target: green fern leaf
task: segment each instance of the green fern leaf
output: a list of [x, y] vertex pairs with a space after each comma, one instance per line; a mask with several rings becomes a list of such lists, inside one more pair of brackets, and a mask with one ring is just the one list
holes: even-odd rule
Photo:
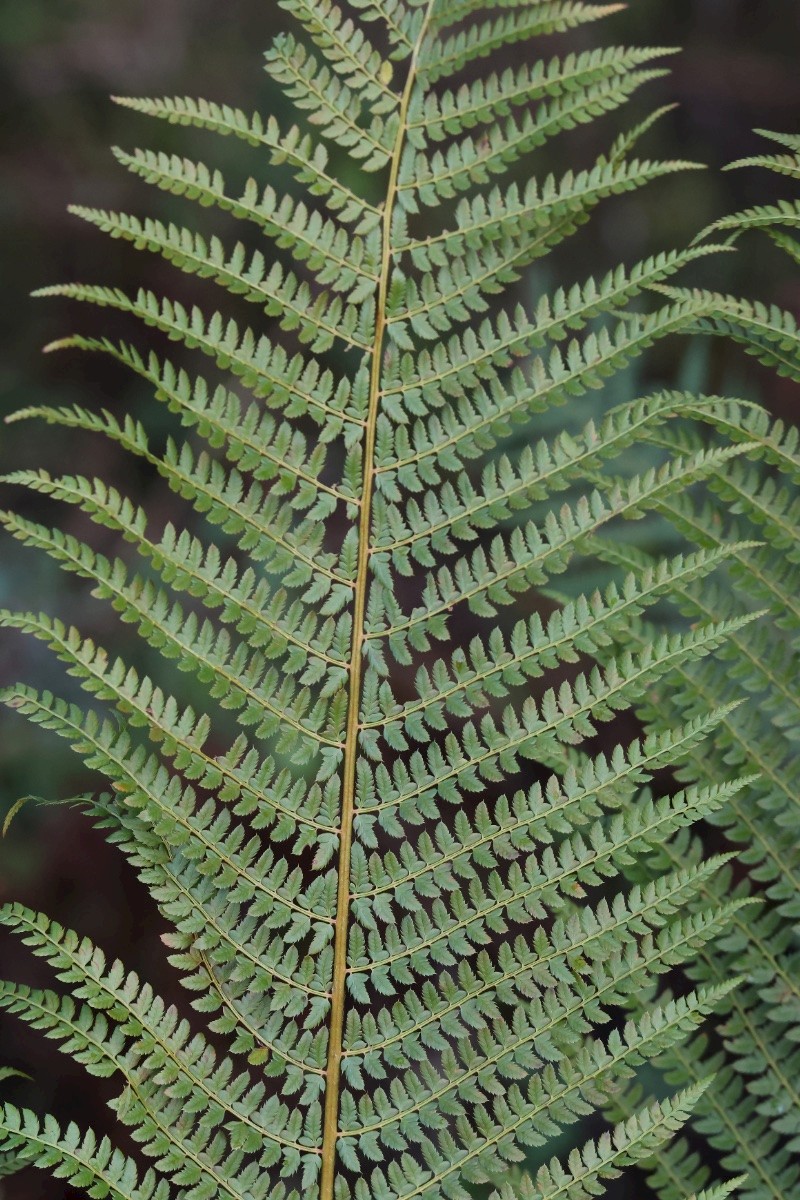
[[[592, 23], [621, 6], [554, 1], [356, 0], [345, 12], [329, 0], [282, 0], [295, 32], [278, 35], [267, 54], [267, 71], [298, 111], [297, 125], [187, 98], [119, 101], [138, 114], [235, 138], [258, 151], [271, 168], [266, 187], [249, 180], [239, 196], [204, 162], [138, 149], [117, 161], [156, 190], [185, 200], [187, 224], [84, 207], [72, 211], [115, 240], [165, 259], [221, 299], [221, 310], [185, 306], [142, 287], [134, 296], [95, 282], [46, 288], [40, 294], [116, 312], [150, 331], [147, 348], [79, 332], [49, 348], [92, 352], [135, 374], [175, 419], [166, 438], [151, 432], [147, 415], [37, 405], [18, 414], [80, 438], [106, 440], [157, 473], [174, 493], [177, 516], [166, 525], [99, 477], [17, 469], [6, 480], [82, 516], [70, 531], [5, 511], [5, 528], [85, 582], [148, 650], [144, 665], [46, 611], [0, 613], [0, 623], [46, 645], [74, 682], [60, 694], [15, 683], [0, 701], [61, 738], [111, 790], [75, 800], [128, 858], [159, 907], [163, 942], [190, 996], [191, 1022], [122, 964], [56, 921], [13, 903], [1, 921], [48, 964], [67, 991], [0, 984], [0, 1006], [117, 1088], [110, 1105], [135, 1149], [129, 1157], [91, 1132], [7, 1104], [0, 1109], [0, 1170], [31, 1163], [83, 1190], [120, 1200], [465, 1200], [483, 1187], [500, 1200], [601, 1195], [622, 1172], [662, 1199], [717, 1200], [748, 1186], [763, 1144], [738, 1145], [733, 1121], [750, 1119], [763, 1092], [787, 1106], [797, 1097], [791, 923], [800, 875], [791, 841], [792, 791], [786, 743], [798, 733], [795, 692], [798, 436], [772, 425], [754, 405], [670, 391], [589, 407], [588, 398], [657, 341], [675, 333], [724, 333], [797, 379], [797, 328], [786, 313], [673, 283], [682, 267], [725, 247], [766, 212], [715, 227], [725, 237], [565, 284], [519, 305], [515, 289], [525, 270], [585, 223], [600, 201], [692, 165], [630, 158], [655, 115], [620, 135], [584, 172], [509, 177], [551, 138], [620, 109], [661, 70], [662, 48], [591, 50], [500, 70], [495, 51]], [[770, 1178], [793, 1187], [784, 1144], [797, 1137], [796, 1116], [757, 1109]], [[694, 1113], [734, 1181], [709, 1183], [684, 1143], [673, 1139]], [[696, 827], [746, 843], [743, 859], [770, 901], [756, 908], [757, 887], [732, 885], [733, 851], [703, 855]], [[191, 224], [191, 201], [242, 223], [243, 241], [228, 245]], [[638, 547], [629, 524], [642, 519], [670, 526], [669, 553], [649, 554]], [[699, 1026], [720, 1009], [719, 1074]], [[540, 418], [578, 397], [588, 399], [554, 434]], [[675, 1093], [658, 1101], [641, 1089], [655, 1066]], [[607, 1129], [588, 1137], [584, 1118], [605, 1114]], [[98, 528], [121, 544], [104, 554], [95, 545]], [[245, 303], [254, 315], [249, 328], [227, 313]], [[211, 361], [212, 377], [194, 373], [197, 353]], [[150, 339], [175, 342], [174, 362]]]

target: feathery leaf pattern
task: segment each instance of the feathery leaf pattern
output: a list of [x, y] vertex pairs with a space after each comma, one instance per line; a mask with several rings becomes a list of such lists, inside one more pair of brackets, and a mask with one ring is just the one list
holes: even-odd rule
[[[589, 169], [540, 178], [534, 152], [559, 134], [622, 108], [669, 51], [621, 47], [535, 60], [532, 43], [612, 15], [620, 6], [553, 0], [354, 0], [347, 13], [329, 0], [280, 0], [296, 24], [268, 49], [267, 70], [297, 110], [297, 126], [192, 98], [120, 99], [134, 113], [244, 141], [271, 169], [266, 188], [250, 179], [238, 196], [213, 166], [149, 150], [115, 151], [118, 162], [153, 188], [184, 198], [186, 225], [85, 207], [74, 215], [218, 290], [219, 309], [84, 282], [41, 292], [120, 313], [132, 326], [131, 341], [77, 333], [50, 347], [102, 354], [141, 377], [177, 422], [163, 443], [125, 413], [39, 406], [16, 415], [114, 442], [157, 472], [182, 501], [186, 523], [166, 526], [97, 477], [19, 469], [6, 480], [85, 514], [81, 537], [5, 511], [5, 529], [87, 582], [160, 658], [155, 680], [92, 635], [44, 612], [2, 613], [0, 621], [45, 643], [93, 704], [18, 684], [4, 690], [4, 703], [64, 739], [111, 790], [76, 798], [137, 869], [170, 931], [163, 937], [199, 1016], [189, 1022], [119, 961], [47, 916], [12, 903], [0, 918], [66, 985], [68, 993], [0, 984], [0, 1007], [45, 1033], [91, 1073], [119, 1083], [113, 1107], [142, 1161], [88, 1131], [5, 1104], [0, 1111], [2, 1170], [33, 1163], [92, 1195], [141, 1200], [467, 1200], [482, 1185], [496, 1198], [584, 1200], [643, 1162], [661, 1199], [724, 1200], [754, 1165], [728, 1143], [732, 1094], [748, 1114], [764, 1078], [794, 1091], [792, 1012], [771, 1009], [796, 959], [786, 923], [798, 914], [788, 822], [791, 783], [782, 743], [792, 676], [764, 621], [796, 594], [796, 504], [761, 473], [762, 460], [797, 478], [796, 439], [730, 399], [661, 392], [598, 411], [589, 395], [665, 335], [722, 328], [789, 372], [798, 334], [784, 313], [677, 288], [672, 277], [765, 215], [719, 223], [709, 241], [570, 283], [523, 305], [516, 286], [530, 267], [586, 222], [600, 202], [692, 165], [632, 157], [650, 121], [619, 137]], [[741, 841], [775, 905], [755, 911], [750, 890], [731, 888], [731, 853], [703, 857], [691, 830], [702, 819]], [[693, 1112], [737, 1178], [706, 1185], [674, 1137]], [[649, 557], [624, 535], [646, 515], [669, 523], [681, 547]], [[721, 1006], [732, 1065], [705, 1061], [700, 1025]], [[226, 214], [242, 233], [232, 244], [193, 227], [192, 203]], [[536, 418], [583, 396], [577, 428], [538, 432]], [[671, 1096], [640, 1095], [640, 1066], [666, 1062]], [[111, 558], [91, 545], [92, 525], [114, 532], [125, 552]], [[764, 1134], [782, 1140], [773, 1178], [796, 1179], [780, 1157], [794, 1116]], [[494, 52], [522, 43], [525, 66], [496, 70]], [[609, 568], [602, 588], [580, 586], [587, 562]], [[204, 710], [186, 702], [182, 672], [200, 682]], [[624, 712], [641, 719], [626, 739], [610, 724]], [[582, 1119], [605, 1110], [608, 1130], [588, 1135]], [[730, 577], [749, 599], [734, 603], [720, 581]], [[554, 1145], [571, 1126], [571, 1151]]]

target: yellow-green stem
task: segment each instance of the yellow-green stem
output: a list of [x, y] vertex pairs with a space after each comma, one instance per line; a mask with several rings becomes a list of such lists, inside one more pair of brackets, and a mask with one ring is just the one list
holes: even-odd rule
[[427, 10], [410, 60], [408, 75], [400, 104], [398, 130], [392, 154], [383, 219], [382, 259], [376, 306], [376, 319], [371, 368], [370, 391], [364, 442], [362, 499], [359, 522], [359, 545], [354, 597], [352, 644], [347, 725], [343, 761], [340, 842], [331, 1006], [323, 1130], [320, 1200], [334, 1200], [344, 1022], [347, 988], [347, 958], [350, 900], [350, 872], [355, 801], [366, 606], [369, 576], [371, 512], [375, 470], [374, 461], [377, 420], [381, 388], [383, 351], [386, 331], [386, 311], [391, 261], [391, 233], [400, 164], [407, 127], [407, 113], [414, 84], [419, 56], [429, 25], [435, 0], [428, 0]]

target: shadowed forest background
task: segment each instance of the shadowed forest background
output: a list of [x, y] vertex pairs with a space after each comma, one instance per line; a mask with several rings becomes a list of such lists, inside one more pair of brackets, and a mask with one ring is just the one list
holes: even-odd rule
[[[110, 103], [109, 95], [191, 94], [292, 120], [262, 70], [260, 51], [285, 20], [272, 0], [0, 0], [0, 149], [3, 159], [0, 199], [3, 275], [0, 305], [4, 351], [0, 365], [0, 411], [3, 416], [25, 405], [83, 403], [136, 414], [149, 406], [146, 388], [111, 362], [73, 354], [41, 356], [41, 346], [68, 333], [121, 330], [115, 320], [28, 298], [34, 287], [75, 280], [133, 288], [142, 284], [190, 303], [199, 285], [67, 215], [69, 203], [189, 220], [191, 205], [152, 192], [114, 163], [107, 147], [144, 145], [183, 153], [222, 165], [232, 181], [258, 169], [258, 158], [239, 143], [218, 142], [192, 130], [161, 128]], [[584, 235], [555, 257], [565, 283], [662, 249], [682, 246], [715, 217], [782, 195], [778, 179], [750, 170], [722, 173], [724, 163], [762, 149], [752, 127], [800, 132], [800, 0], [634, 0], [626, 13], [564, 39], [548, 39], [546, 54], [616, 42], [685, 47], [670, 63], [673, 73], [644, 89], [624, 111], [555, 141], [541, 157], [541, 175], [589, 165], [621, 129], [660, 105], [678, 103], [649, 133], [640, 150], [642, 157], [696, 159], [709, 169], [676, 175], [636, 194], [607, 202]], [[0, 902], [17, 898], [84, 932], [177, 999], [182, 995], [163, 960], [158, 915], [131, 871], [77, 812], [29, 805], [23, 809], [0, 848]], [[9, 1099], [108, 1130], [111, 1117], [102, 1102], [107, 1086], [68, 1063], [44, 1037], [5, 1015], [0, 1023], [0, 1064], [26, 1069], [35, 1081], [7, 1083]], [[144, 467], [138, 479], [116, 457], [111, 443], [65, 436], [42, 425], [21, 423], [3, 430], [2, 472], [28, 466], [101, 475], [166, 519], [174, 502], [166, 485]], [[671, 341], [649, 357], [636, 387], [677, 384], [756, 397], [776, 414], [791, 418], [788, 387], [729, 347]], [[107, 610], [88, 605], [84, 587], [60, 574], [45, 556], [23, 551], [4, 536], [0, 558], [0, 607], [55, 610], [51, 593], [60, 589], [60, 613], [128, 654], [134, 635]], [[65, 748], [16, 717], [5, 716], [0, 744], [0, 815], [28, 793], [46, 800], [81, 794], [96, 785]], [[800, 282], [761, 242], [744, 240], [741, 251], [704, 263], [696, 277], [717, 288], [773, 300], [800, 315]], [[46, 649], [4, 633], [0, 669], [3, 684], [24, 676], [37, 687], [63, 678]], [[75, 1200], [79, 1194], [32, 1171], [0, 1184], [1, 1200]], [[48, 973], [14, 942], [2, 942], [2, 975], [32, 984], [48, 982]], [[27, 497], [18, 503], [25, 515], [37, 516], [41, 510]], [[149, 655], [130, 649], [144, 668]]]

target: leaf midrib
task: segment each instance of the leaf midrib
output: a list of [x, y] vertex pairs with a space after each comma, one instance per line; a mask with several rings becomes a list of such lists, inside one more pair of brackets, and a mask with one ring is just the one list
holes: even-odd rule
[[366, 641], [366, 606], [371, 554], [370, 540], [378, 414], [381, 400], [383, 347], [387, 329], [387, 310], [392, 259], [392, 228], [402, 154], [407, 130], [407, 117], [421, 50], [432, 18], [435, 0], [427, 0], [425, 14], [410, 57], [408, 73], [398, 112], [398, 128], [391, 159], [383, 218], [382, 252], [376, 306], [374, 343], [372, 348], [370, 386], [364, 437], [364, 451], [357, 568], [354, 591], [353, 628], [347, 724], [343, 756], [340, 846], [329, 1035], [323, 1127], [320, 1200], [333, 1200], [336, 1174], [345, 1005], [347, 993], [347, 960], [350, 908], [350, 873], [356, 798], [356, 774], [360, 731], [360, 709], [364, 646]]

